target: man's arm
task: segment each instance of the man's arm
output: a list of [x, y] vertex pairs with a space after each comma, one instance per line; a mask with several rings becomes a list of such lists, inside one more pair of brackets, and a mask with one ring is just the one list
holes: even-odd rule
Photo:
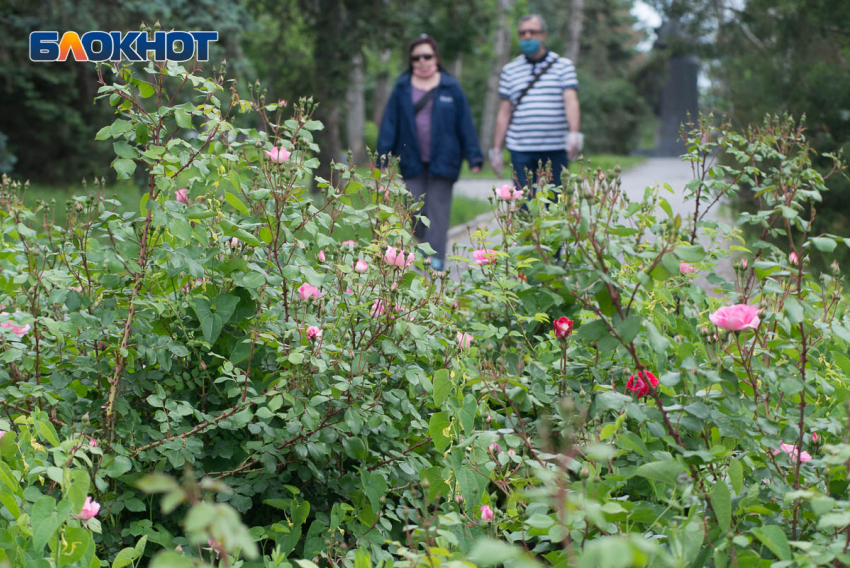
[[563, 95], [565, 109], [570, 131], [576, 133], [580, 132], [580, 111], [577, 90], [570, 88], [564, 90]]
[[[580, 111], [577, 90], [572, 88], [566, 88], [563, 93], [564, 105], [569, 128], [571, 134], [576, 134], [580, 133]], [[580, 151], [579, 143], [575, 139], [579, 137], [572, 138], [568, 136], [568, 155], [570, 160], [574, 160], [578, 155]]]
[[503, 149], [507, 131], [511, 121], [513, 109], [510, 100], [506, 99], [501, 99], [496, 121], [493, 146], [492, 147], [491, 164], [496, 174], [500, 175], [503, 168]]

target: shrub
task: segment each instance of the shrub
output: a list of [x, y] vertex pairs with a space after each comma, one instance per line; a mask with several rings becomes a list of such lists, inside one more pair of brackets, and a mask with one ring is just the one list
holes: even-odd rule
[[[96, 193], [73, 204], [65, 228], [36, 222], [36, 212], [22, 206], [19, 186], [5, 178], [0, 191], [0, 305], [2, 406], [0, 449], [0, 562], [89, 567], [102, 562], [117, 568], [149, 561], [156, 568], [218, 562], [256, 566], [489, 564], [608, 566], [670, 566], [846, 563], [848, 447], [845, 443], [849, 328], [842, 284], [827, 274], [815, 279], [806, 272], [806, 251], [832, 249], [845, 241], [834, 235], [808, 235], [806, 228], [826, 181], [812, 167], [806, 141], [790, 120], [770, 122], [743, 135], [727, 131], [708, 143], [704, 125], [687, 139], [698, 178], [687, 188], [695, 213], [684, 220], [650, 187], [643, 202], [628, 202], [613, 170], [564, 173], [559, 192], [544, 184], [536, 200], [496, 201], [501, 244], [485, 231], [474, 234], [476, 252], [455, 258], [470, 265], [459, 281], [425, 271], [408, 230], [414, 213], [393, 167], [360, 176], [337, 164], [332, 179], [318, 181], [326, 200], [316, 209], [303, 186], [317, 165], [312, 101], [299, 101], [290, 118], [256, 92], [251, 101], [225, 95], [225, 79], [171, 63], [138, 68], [102, 66], [100, 95], [119, 116], [97, 136], [113, 142], [119, 178], [142, 168], [149, 183], [138, 212], [116, 213], [117, 203]], [[705, 210], [747, 178], [760, 186], [766, 208], [744, 221], [761, 227], [762, 239], [747, 246], [736, 229], [702, 219]], [[765, 240], [794, 226], [802, 233], [788, 244], [797, 259]], [[265, 129], [234, 128], [232, 115], [257, 111]], [[711, 165], [717, 145], [737, 157], [740, 167]], [[732, 253], [744, 255], [728, 279], [714, 270]], [[179, 89], [194, 89], [193, 103], [170, 107], [168, 102]], [[751, 305], [728, 315], [718, 308], [727, 303]], [[696, 283], [704, 275], [714, 296]], [[354, 195], [367, 206], [351, 207]]]

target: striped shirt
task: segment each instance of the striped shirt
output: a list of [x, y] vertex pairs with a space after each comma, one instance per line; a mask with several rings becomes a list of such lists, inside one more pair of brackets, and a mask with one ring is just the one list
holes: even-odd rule
[[503, 69], [500, 77], [499, 94], [502, 99], [509, 100], [514, 106], [520, 94], [535, 76], [541, 72], [551, 60], [555, 62], [524, 96], [519, 106], [514, 108], [507, 134], [506, 145], [509, 150], [518, 151], [554, 151], [566, 149], [565, 137], [568, 131], [568, 123], [564, 105], [563, 92], [567, 89], [578, 89], [578, 82], [573, 62], [550, 51], [539, 61], [531, 62], [523, 54], [509, 62]]

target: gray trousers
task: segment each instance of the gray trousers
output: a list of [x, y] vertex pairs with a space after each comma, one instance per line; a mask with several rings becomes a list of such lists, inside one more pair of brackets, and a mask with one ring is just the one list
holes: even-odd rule
[[429, 175], [426, 164], [424, 175], [405, 179], [406, 187], [417, 201], [423, 194], [425, 196], [423, 208], [418, 212], [429, 220], [431, 226], [426, 228], [423, 223], [416, 223], [414, 230], [414, 235], [421, 240], [428, 243], [436, 252], [436, 256], [445, 261], [447, 242], [447, 232], [449, 227], [452, 196], [452, 190], [455, 180], [433, 176]]

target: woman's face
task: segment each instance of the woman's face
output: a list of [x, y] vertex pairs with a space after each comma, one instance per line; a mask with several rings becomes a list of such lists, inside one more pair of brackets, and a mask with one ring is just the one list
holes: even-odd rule
[[426, 78], [431, 76], [437, 71], [438, 65], [438, 59], [431, 45], [427, 43], [422, 43], [415, 46], [411, 52], [410, 56], [414, 74], [420, 77]]

